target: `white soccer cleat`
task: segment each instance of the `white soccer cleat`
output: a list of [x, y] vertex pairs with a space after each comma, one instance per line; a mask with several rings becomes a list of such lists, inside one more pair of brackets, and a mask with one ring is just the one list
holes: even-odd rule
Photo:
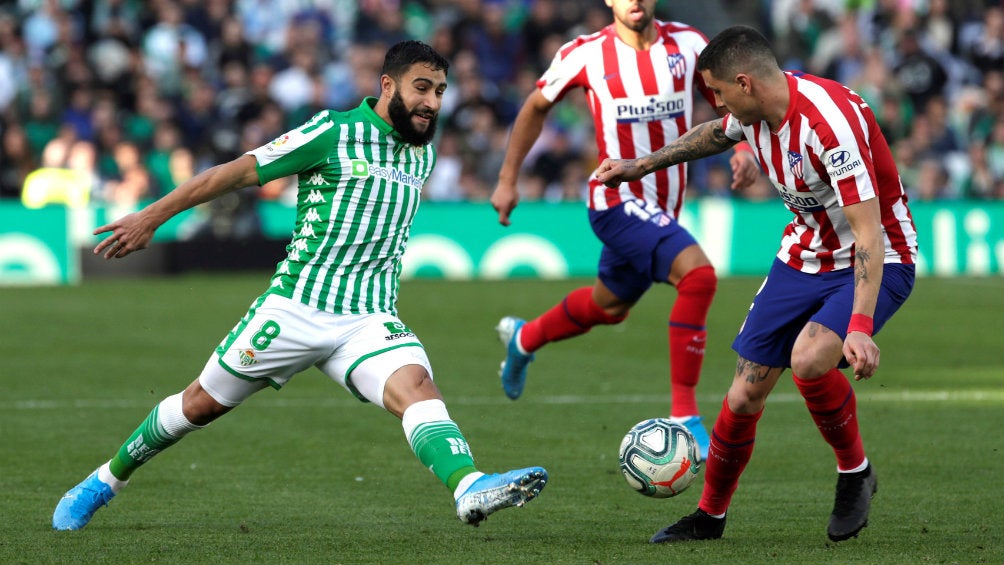
[[501, 509], [511, 507], [521, 507], [527, 502], [537, 497], [546, 484], [548, 476], [546, 470], [539, 466], [509, 471], [502, 474], [487, 474], [477, 479], [456, 501], [457, 516], [463, 522], [476, 527], [491, 514]]

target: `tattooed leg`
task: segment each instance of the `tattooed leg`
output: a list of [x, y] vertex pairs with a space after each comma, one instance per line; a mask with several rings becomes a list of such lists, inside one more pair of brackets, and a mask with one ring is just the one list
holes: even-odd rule
[[740, 357], [737, 361], [735, 375], [727, 396], [727, 400], [731, 410], [738, 414], [751, 414], [759, 412], [763, 407], [765, 399], [776, 384], [784, 368], [766, 366]]

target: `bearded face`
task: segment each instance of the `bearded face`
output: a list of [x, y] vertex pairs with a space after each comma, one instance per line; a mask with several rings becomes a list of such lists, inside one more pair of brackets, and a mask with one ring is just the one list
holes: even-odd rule
[[400, 88], [396, 88], [389, 102], [388, 111], [391, 120], [391, 124], [405, 142], [414, 145], [426, 145], [431, 141], [436, 132], [438, 111], [423, 107], [421, 102], [410, 108], [406, 104], [401, 94]]

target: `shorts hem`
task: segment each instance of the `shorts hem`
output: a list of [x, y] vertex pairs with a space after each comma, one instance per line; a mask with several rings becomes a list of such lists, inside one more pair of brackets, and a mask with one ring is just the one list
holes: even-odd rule
[[248, 381], [258, 381], [265, 380], [272, 388], [277, 390], [281, 389], [281, 385], [273, 380], [268, 378], [260, 378], [247, 376], [237, 371], [226, 364], [221, 356], [218, 356], [217, 359], [220, 366], [229, 373], [238, 378]]

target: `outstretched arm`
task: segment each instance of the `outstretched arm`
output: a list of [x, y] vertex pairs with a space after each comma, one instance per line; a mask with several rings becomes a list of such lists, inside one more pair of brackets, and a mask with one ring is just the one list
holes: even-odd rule
[[535, 90], [524, 103], [513, 125], [503, 163], [499, 175], [498, 182], [490, 200], [498, 215], [499, 223], [505, 226], [510, 225], [509, 216], [518, 203], [517, 181], [520, 169], [526, 156], [537, 140], [542, 130], [545, 119], [553, 104], [543, 96], [539, 90]]
[[248, 155], [243, 155], [232, 161], [207, 169], [180, 185], [168, 194], [137, 212], [100, 227], [93, 231], [95, 235], [111, 231], [110, 236], [100, 242], [94, 249], [95, 255], [104, 252], [105, 259], [124, 257], [132, 252], [147, 248], [156, 229], [173, 216], [180, 212], [234, 190], [258, 183], [255, 157]]
[[598, 180], [611, 187], [627, 181], [637, 180], [654, 171], [722, 152], [738, 143], [725, 135], [721, 120], [716, 119], [696, 126], [669, 144], [649, 155], [631, 160], [606, 159], [595, 172]]

